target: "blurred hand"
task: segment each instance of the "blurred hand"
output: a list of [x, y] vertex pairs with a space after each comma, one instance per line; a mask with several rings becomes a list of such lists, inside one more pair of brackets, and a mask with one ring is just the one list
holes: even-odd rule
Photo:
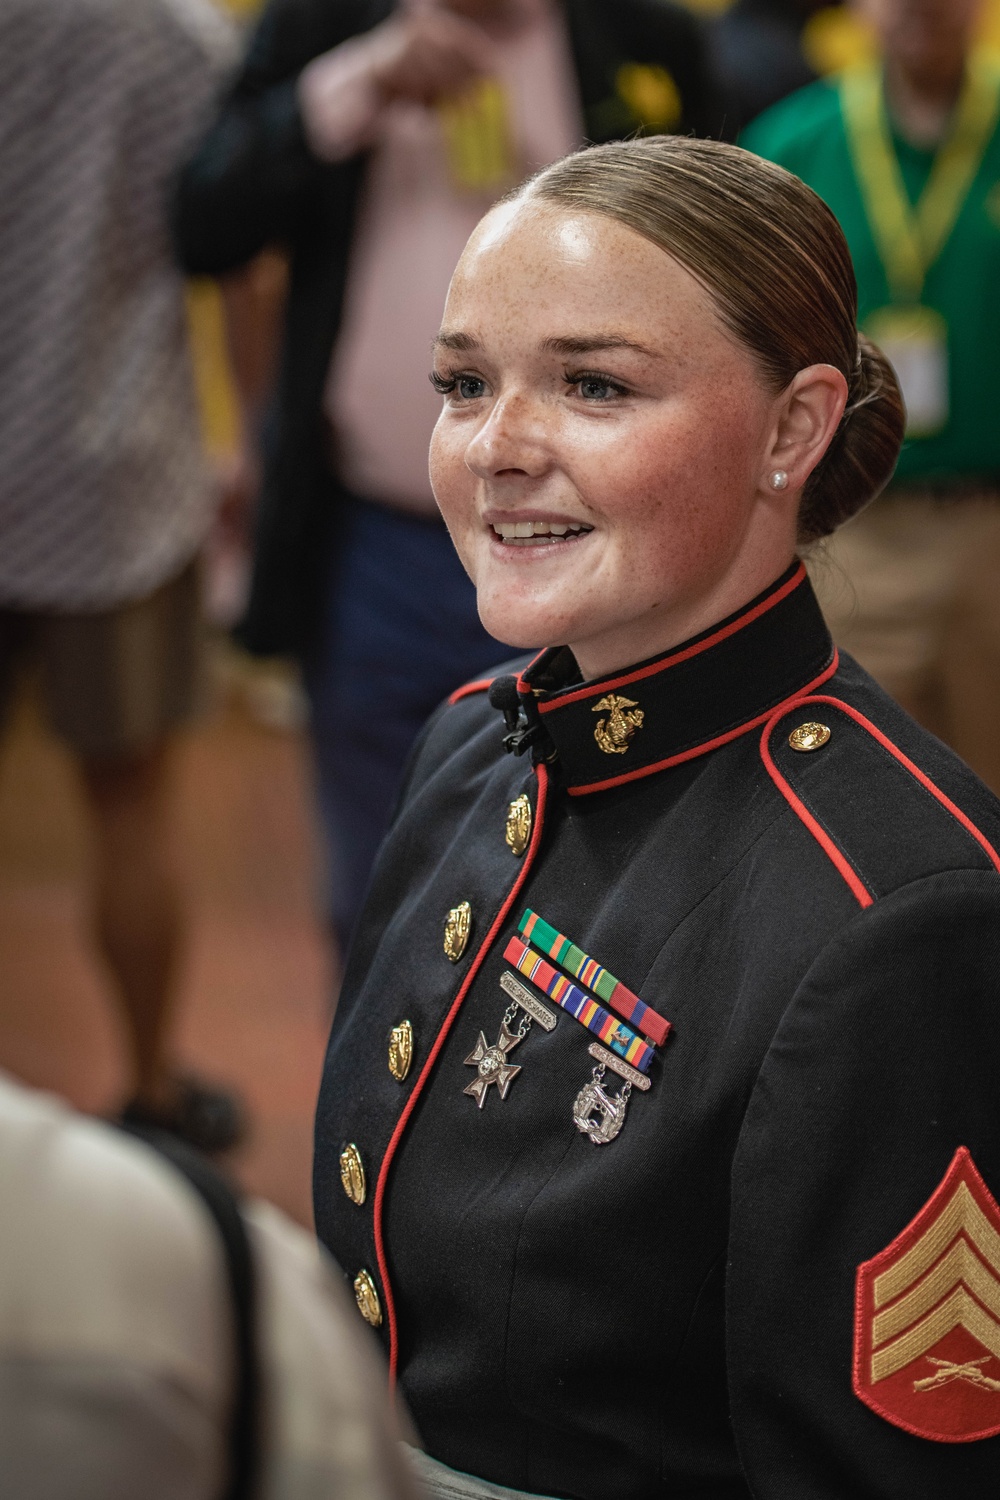
[[446, 10], [424, 9], [393, 16], [373, 30], [368, 36], [370, 78], [385, 102], [400, 100], [429, 104], [444, 96], [461, 93], [472, 81], [491, 71], [492, 51], [488, 37], [473, 23]]

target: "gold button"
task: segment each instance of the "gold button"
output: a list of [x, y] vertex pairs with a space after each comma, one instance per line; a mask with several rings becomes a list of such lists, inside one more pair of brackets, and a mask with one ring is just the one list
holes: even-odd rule
[[382, 1311], [375, 1283], [368, 1270], [362, 1269], [354, 1278], [353, 1287], [358, 1308], [366, 1322], [374, 1328], [380, 1327], [382, 1320]]
[[505, 840], [514, 855], [520, 857], [526, 850], [531, 838], [533, 815], [531, 804], [527, 794], [522, 794], [510, 803], [507, 812], [505, 826]]
[[811, 752], [825, 745], [831, 739], [831, 731], [829, 727], [819, 722], [810, 721], [802, 724], [790, 733], [788, 743], [793, 750], [800, 752]]
[[400, 1082], [404, 1081], [408, 1074], [412, 1063], [414, 1044], [413, 1028], [409, 1020], [404, 1020], [391, 1029], [388, 1050], [388, 1066], [393, 1077]]
[[467, 947], [472, 926], [472, 910], [469, 902], [464, 901], [449, 911], [445, 919], [444, 938], [443, 945], [445, 954], [451, 962], [456, 963], [460, 960]]
[[359, 1206], [364, 1203], [366, 1195], [366, 1182], [362, 1158], [356, 1144], [350, 1143], [340, 1153], [339, 1161], [342, 1185], [345, 1193], [352, 1202]]

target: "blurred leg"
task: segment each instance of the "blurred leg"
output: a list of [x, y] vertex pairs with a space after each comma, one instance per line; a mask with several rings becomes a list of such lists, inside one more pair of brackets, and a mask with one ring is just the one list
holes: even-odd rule
[[968, 557], [954, 619], [946, 643], [944, 664], [950, 743], [977, 773], [1000, 795], [1000, 504], [991, 502], [982, 531]]
[[943, 644], [954, 605], [968, 533], [962, 502], [943, 502], [919, 493], [896, 492], [882, 497], [836, 533], [809, 560], [809, 571], [836, 643], [853, 656], [908, 712], [939, 736], [947, 738], [947, 715], [941, 672]]
[[907, 711], [957, 750], [988, 778], [1000, 770], [994, 746], [1000, 722], [1000, 678], [996, 670], [1000, 648], [996, 571], [1000, 548], [1000, 508], [995, 500], [973, 495], [944, 500], [923, 492], [898, 491], [881, 498], [833, 536], [808, 560], [811, 577], [837, 644], [854, 656]]
[[426, 719], [454, 688], [512, 654], [486, 633], [478, 620], [474, 592], [442, 524], [404, 516], [365, 502], [347, 504], [332, 563], [323, 637], [307, 676], [320, 807], [328, 849], [332, 922], [344, 947], [359, 914], [376, 854], [389, 822], [409, 753]]
[[124, 1018], [135, 1067], [135, 1095], [142, 1103], [154, 1108], [167, 1107], [173, 1098], [168, 1042], [173, 1013], [173, 998], [183, 939], [182, 907], [179, 884], [169, 853], [169, 747], [164, 741], [141, 754], [125, 760], [82, 760], [82, 780], [94, 821], [95, 843], [93, 910], [96, 938], [111, 973]]
[[193, 563], [148, 596], [99, 613], [46, 615], [39, 634], [49, 712], [54, 727], [75, 754], [95, 823], [94, 917], [97, 941], [114, 981], [132, 1057], [135, 1095], [126, 1111], [134, 1121], [171, 1129], [204, 1150], [222, 1150], [235, 1142], [242, 1130], [241, 1112], [229, 1095], [180, 1074], [172, 1067], [170, 1040], [175, 985], [183, 946], [182, 904], [171, 852], [170, 748], [176, 730], [192, 716], [199, 696], [201, 649], [198, 569]]

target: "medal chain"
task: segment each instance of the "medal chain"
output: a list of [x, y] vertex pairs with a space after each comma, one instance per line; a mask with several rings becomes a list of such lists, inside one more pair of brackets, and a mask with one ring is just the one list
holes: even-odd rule
[[[599, 1086], [603, 1086], [606, 1073], [606, 1064], [600, 1063], [594, 1067], [592, 1074], [593, 1082]], [[626, 1104], [631, 1097], [633, 1085], [630, 1081], [626, 1081], [618, 1093], [617, 1098], [622, 1104]]]
[[[516, 1001], [512, 1001], [503, 1016], [503, 1024], [519, 1041], [524, 1039], [533, 1024], [531, 1016], [522, 1010]], [[517, 1030], [513, 1031], [513, 1022], [516, 1018], [518, 1011], [521, 1011], [521, 1020]]]

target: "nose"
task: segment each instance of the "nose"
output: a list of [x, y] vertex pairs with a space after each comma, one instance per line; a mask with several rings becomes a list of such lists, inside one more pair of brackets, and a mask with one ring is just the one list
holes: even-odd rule
[[513, 394], [497, 401], [467, 447], [465, 455], [465, 464], [478, 478], [490, 480], [508, 477], [538, 477], [547, 469], [549, 460], [539, 415], [524, 397]]

